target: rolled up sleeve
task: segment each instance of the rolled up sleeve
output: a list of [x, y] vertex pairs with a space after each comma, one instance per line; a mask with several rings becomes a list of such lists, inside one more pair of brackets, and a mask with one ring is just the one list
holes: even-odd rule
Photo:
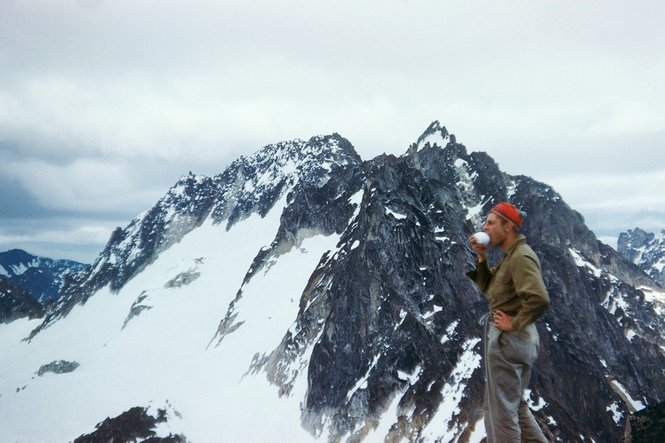
[[540, 317], [549, 307], [550, 299], [541, 275], [540, 265], [537, 258], [526, 255], [521, 255], [514, 258], [513, 262], [511, 263], [513, 280], [516, 294], [523, 300], [519, 312], [513, 319], [512, 324], [515, 329], [521, 331]]

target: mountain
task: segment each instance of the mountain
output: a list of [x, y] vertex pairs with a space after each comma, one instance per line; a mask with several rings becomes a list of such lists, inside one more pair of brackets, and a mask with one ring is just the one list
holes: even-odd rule
[[0, 252], [0, 275], [7, 277], [30, 293], [42, 305], [52, 302], [58, 298], [60, 288], [66, 275], [72, 273], [77, 273], [84, 270], [90, 266], [75, 261], [62, 259], [56, 260], [44, 257], [35, 256], [18, 248], [4, 252]]
[[618, 252], [629, 261], [635, 264], [644, 271], [662, 286], [665, 287], [665, 229], [658, 234], [649, 233], [638, 228], [620, 233], [618, 240]]
[[35, 300], [32, 295], [16, 284], [10, 279], [4, 276], [0, 275], [0, 323], [8, 323], [22, 317], [35, 318], [42, 317], [44, 314], [42, 305]]
[[179, 241], [187, 234], [207, 221], [215, 225], [224, 225], [227, 231], [236, 223], [255, 213], [263, 218], [276, 202], [296, 186], [316, 185], [326, 181], [331, 168], [351, 163], [360, 163], [361, 159], [348, 141], [337, 134], [323, 137], [314, 137], [308, 141], [296, 140], [267, 146], [253, 156], [240, 158], [232, 163], [223, 173], [211, 178], [192, 174], [182, 177], [154, 207], [138, 216], [124, 229], [116, 228], [104, 250], [88, 271], [65, 280], [57, 306], [48, 314], [44, 326], [68, 313], [76, 304], [85, 302], [94, 292], [107, 285], [113, 291], [120, 289], [125, 283], [157, 258], [160, 253]]
[[[66, 279], [60, 299], [41, 321], [21, 319], [0, 327], [0, 345], [9, 364], [0, 378], [0, 441], [86, 441], [120, 427], [128, 437], [152, 432], [189, 441], [481, 441], [484, 435], [482, 419], [483, 371], [480, 317], [487, 312], [487, 303], [465, 274], [475, 262], [466, 238], [479, 229], [489, 209], [500, 200], [510, 200], [529, 213], [523, 231], [541, 260], [552, 307], [537, 324], [543, 347], [527, 394], [530, 406], [550, 440], [620, 442], [630, 413], [665, 400], [665, 324], [662, 316], [665, 294], [651, 278], [594, 236], [582, 219], [551, 187], [526, 176], [505, 174], [486, 152], [470, 152], [436, 121], [401, 156], [383, 155], [363, 162], [347, 140], [336, 134], [270, 145], [235, 162], [215, 178], [189, 174], [178, 181], [156, 205], [113, 233], [100, 257], [88, 271]], [[46, 397], [58, 400], [60, 408], [49, 407]]]

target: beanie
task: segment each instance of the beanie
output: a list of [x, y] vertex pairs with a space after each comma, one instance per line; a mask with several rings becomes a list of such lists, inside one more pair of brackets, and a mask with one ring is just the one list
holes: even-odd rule
[[523, 218], [526, 214], [519, 210], [513, 205], [507, 202], [499, 202], [490, 212], [494, 213], [505, 220], [515, 225], [518, 229], [522, 226]]

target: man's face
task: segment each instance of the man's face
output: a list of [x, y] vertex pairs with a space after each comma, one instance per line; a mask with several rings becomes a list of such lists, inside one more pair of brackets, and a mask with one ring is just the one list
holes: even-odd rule
[[494, 246], [498, 246], [503, 244], [505, 238], [509, 227], [507, 223], [494, 213], [490, 213], [487, 218], [484, 229], [486, 233], [490, 236], [490, 245]]

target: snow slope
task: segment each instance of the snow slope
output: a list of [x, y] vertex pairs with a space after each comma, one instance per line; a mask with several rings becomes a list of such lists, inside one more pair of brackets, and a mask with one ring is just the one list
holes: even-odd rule
[[[0, 329], [0, 345], [5, 363], [0, 368], [0, 442], [65, 442], [94, 430], [94, 426], [105, 418], [116, 416], [134, 406], [172, 407], [180, 418], [169, 424], [164, 432], [181, 433], [193, 442], [220, 441], [268, 441], [277, 436], [284, 441], [310, 441], [314, 438], [300, 426], [300, 403], [305, 396], [306, 380], [302, 375], [288, 397], [279, 398], [276, 387], [269, 384], [264, 373], [248, 373], [254, 355], [272, 352], [296, 318], [301, 292], [324, 252], [335, 249], [338, 237], [313, 236], [278, 259], [272, 267], [255, 275], [243, 288], [243, 294], [235, 309], [242, 324], [219, 343], [211, 343], [218, 325], [241, 286], [246, 273], [259, 250], [271, 243], [278, 228], [283, 200], [264, 218], [254, 215], [226, 231], [223, 227], [206, 222], [159, 256], [157, 260], [115, 294], [104, 288], [61, 320], [36, 335], [31, 342], [21, 341], [38, 322], [18, 321]], [[41, 366], [56, 360], [76, 361], [81, 365], [71, 373], [35, 375]], [[145, 308], [128, 320], [130, 309], [139, 305]], [[187, 275], [191, 283], [180, 286], [175, 283]]]

